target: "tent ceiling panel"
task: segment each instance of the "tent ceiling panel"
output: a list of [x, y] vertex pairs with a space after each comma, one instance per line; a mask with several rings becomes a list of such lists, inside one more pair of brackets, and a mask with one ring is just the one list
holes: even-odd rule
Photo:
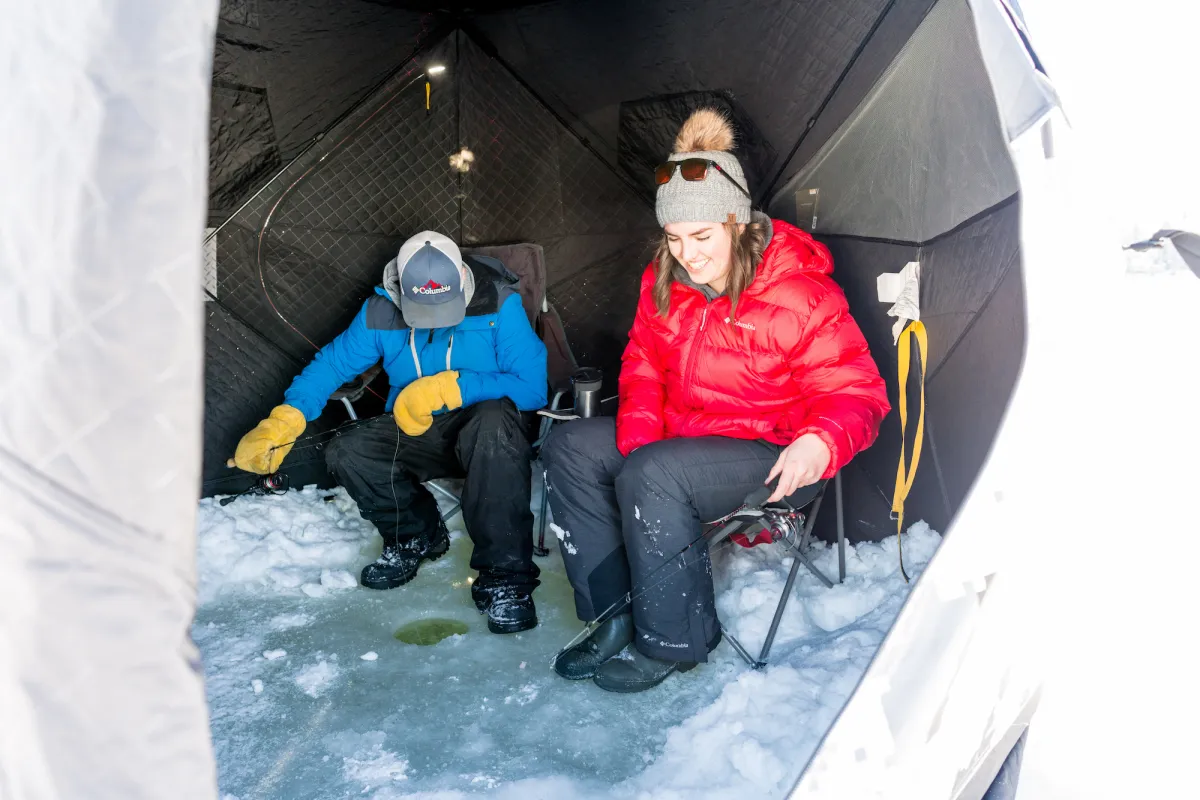
[[465, 176], [462, 209], [462, 232], [464, 245], [503, 241], [541, 241], [561, 234], [563, 227], [563, 206], [558, 154], [558, 126], [552, 114], [508, 75], [503, 67], [466, 38], [460, 35], [461, 125], [463, 144], [470, 147], [476, 157], [471, 172]]
[[980, 89], [988, 85], [966, 0], [941, 0], [926, 17], [895, 62], [853, 114], [777, 197], [773, 208], [784, 210], [797, 191], [820, 190], [817, 231], [920, 242], [936, 237], [1016, 193], [1017, 185], [992, 93]]
[[365, 0], [281, 2], [270, 0], [222, 0], [214, 56], [212, 133], [210, 139], [210, 220], [223, 221], [281, 165], [296, 155], [313, 138], [359, 102], [419, 47], [435, 26], [431, 16]]
[[[620, 103], [649, 97], [695, 91], [728, 91], [755, 122], [779, 157], [788, 152], [885, 6], [888, 0], [845, 0], [835, 3], [812, 0], [782, 3], [771, 0], [713, 0], [699, 4], [682, 0], [648, 3], [631, 0], [587, 0], [583, 2], [553, 2], [480, 18], [471, 21], [536, 91], [566, 116], [580, 122], [580, 131], [600, 147], [611, 163], [617, 163]], [[661, 155], [670, 153], [668, 138]]]
[[[787, 163], [780, 180], [775, 182], [775, 187], [784, 186], [810, 160], [830, 137], [854, 112], [858, 105], [893, 62], [937, 0], [896, 0], [882, 17], [878, 28], [865, 44], [859, 56], [851, 66], [808, 132], [803, 133], [795, 153]], [[787, 192], [784, 201], [789, 215], [794, 202], [793, 193]], [[773, 195], [768, 201], [774, 210], [777, 198]]]

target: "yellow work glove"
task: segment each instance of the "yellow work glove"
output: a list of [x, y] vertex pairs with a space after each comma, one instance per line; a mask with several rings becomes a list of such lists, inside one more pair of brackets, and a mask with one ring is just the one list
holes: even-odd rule
[[275, 472], [292, 447], [295, 441], [305, 431], [306, 421], [302, 412], [288, 404], [274, 407], [269, 416], [239, 440], [232, 465], [249, 472], [263, 475]]
[[395, 401], [393, 412], [397, 424], [408, 436], [420, 436], [432, 426], [432, 413], [444, 407], [452, 410], [462, 407], [462, 400], [457, 381], [458, 371], [445, 371], [434, 375], [420, 378], [411, 383], [402, 390]]

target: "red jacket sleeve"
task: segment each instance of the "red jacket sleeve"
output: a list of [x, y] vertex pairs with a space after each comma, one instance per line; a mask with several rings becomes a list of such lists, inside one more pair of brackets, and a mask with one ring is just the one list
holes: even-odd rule
[[885, 386], [859, 327], [851, 316], [845, 296], [835, 284], [828, 287], [814, 308], [792, 358], [793, 374], [807, 401], [793, 425], [796, 438], [809, 433], [816, 434], [831, 450], [831, 462], [823, 478], [830, 478], [857, 454], [875, 441], [881, 421], [890, 409]]
[[619, 404], [616, 424], [617, 448], [626, 457], [638, 447], [664, 438], [665, 371], [659, 355], [657, 337], [652, 321], [657, 312], [653, 297], [654, 270], [652, 265], [644, 272], [635, 320], [629, 334], [629, 342], [624, 352], [619, 380]]

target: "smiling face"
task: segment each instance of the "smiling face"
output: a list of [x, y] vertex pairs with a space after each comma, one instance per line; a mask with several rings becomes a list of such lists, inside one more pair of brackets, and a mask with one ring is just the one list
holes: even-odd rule
[[726, 225], [714, 222], [680, 222], [667, 224], [664, 229], [671, 254], [683, 266], [694, 283], [709, 286], [718, 292], [724, 292], [732, 257], [732, 240]]

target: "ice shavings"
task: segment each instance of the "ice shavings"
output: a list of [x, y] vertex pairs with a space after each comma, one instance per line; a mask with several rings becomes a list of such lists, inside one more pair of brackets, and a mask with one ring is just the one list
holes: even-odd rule
[[407, 780], [409, 765], [407, 760], [384, 748], [387, 736], [384, 731], [371, 731], [360, 735], [352, 732], [345, 732], [326, 737], [325, 743], [331, 752], [342, 757], [342, 776], [347, 782], [358, 785], [362, 794], [366, 794], [393, 783]]
[[295, 675], [295, 682], [304, 693], [314, 698], [320, 697], [324, 693], [332, 686], [339, 676], [339, 669], [337, 665], [323, 659], [302, 669]]
[[[200, 603], [207, 602], [223, 592], [261, 586], [286, 593], [299, 590], [313, 597], [322, 597], [326, 592], [356, 586], [351, 570], [358, 570], [367, 559], [365, 554], [380, 541], [372, 526], [358, 515], [356, 505], [342, 489], [331, 492], [312, 486], [280, 496], [244, 496], [228, 506], [220, 506], [216, 498], [204, 499], [199, 504], [197, 554]], [[332, 503], [323, 499], [332, 494]]]
[[[464, 799], [484, 790], [497, 799], [533, 796], [660, 798], [782, 797], [853, 690], [903, 602], [909, 587], [899, 575], [895, 538], [847, 548], [847, 581], [828, 590], [801, 568], [766, 671], [751, 671], [725, 644], [705, 664], [649, 692], [617, 698], [528, 670], [579, 632], [560, 558], [541, 559], [543, 585], [536, 591], [540, 625], [511, 640], [478, 630], [401, 658], [390, 658], [398, 607], [431, 610], [470, 604], [468, 546], [423, 567], [417, 579], [395, 594], [335, 588], [376, 555], [366, 543], [350, 549], [327, 531], [320, 536], [328, 563], [314, 564], [310, 547], [263, 543], [261, 536], [229, 540], [230, 516], [201, 511], [200, 573], [213, 579], [192, 632], [203, 653], [223, 791], [258, 797], [263, 774], [277, 774], [276, 797], [298, 792], [324, 796], [366, 796], [380, 800], [427, 793]], [[766, 633], [792, 559], [778, 544], [748, 549], [730, 546], [713, 553], [712, 568], [721, 623], [755, 653]], [[323, 493], [304, 491], [273, 498], [279, 530], [302, 531], [300, 520], [324, 517]], [[919, 522], [904, 536], [905, 560], [915, 578], [939, 544], [938, 535]], [[837, 576], [836, 549], [817, 543], [810, 555], [826, 575]], [[335, 532], [360, 523], [351, 503], [341, 519], [323, 518]], [[203, 542], [210, 536], [248, 548], [244, 558]], [[241, 583], [221, 571], [236, 563], [270, 567], [243, 571]], [[262, 517], [262, 508], [237, 501], [233, 516]], [[579, 535], [552, 525], [563, 551]], [[288, 691], [265, 691], [272, 676], [283, 677]], [[257, 658], [286, 647], [288, 661]], [[325, 593], [307, 598], [300, 587], [311, 584]], [[291, 589], [267, 574], [296, 577]], [[374, 652], [387, 669], [359, 659]], [[343, 735], [336, 750], [320, 743]], [[352, 733], [352, 726], [371, 728], [372, 734]], [[244, 736], [245, 725], [255, 725], [252, 740]]]

